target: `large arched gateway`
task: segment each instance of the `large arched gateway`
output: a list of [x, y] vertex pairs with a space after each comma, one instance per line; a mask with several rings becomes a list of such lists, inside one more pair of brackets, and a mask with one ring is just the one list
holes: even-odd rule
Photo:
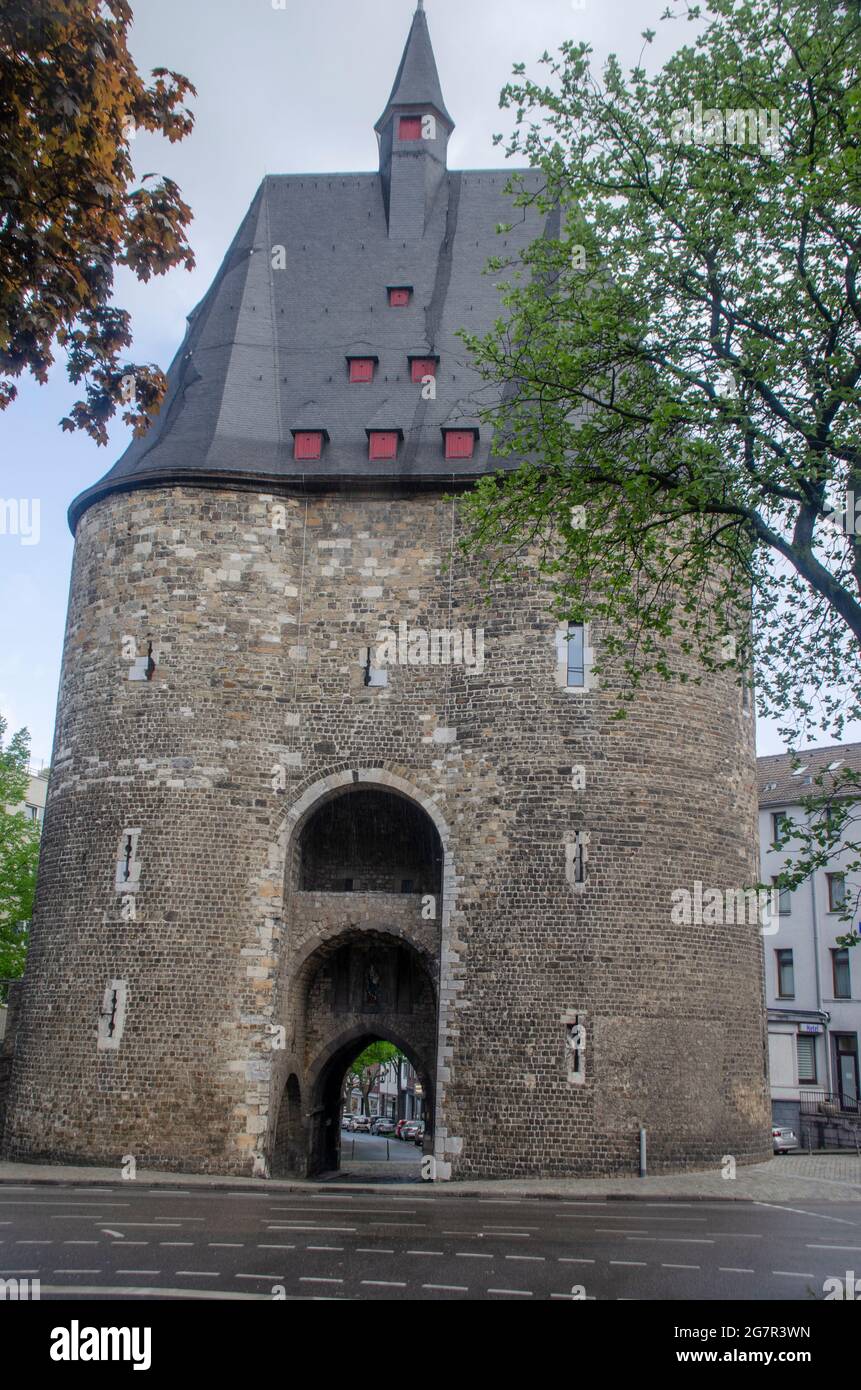
[[273, 1174], [310, 1175], [338, 1168], [342, 1084], [346, 1066], [370, 1041], [392, 1041], [407, 1055], [421, 1078], [431, 1120], [426, 1133], [426, 1146], [431, 1149], [440, 1027], [440, 981], [445, 849], [438, 827], [425, 809], [402, 789], [366, 779], [323, 791], [297, 822], [286, 854], [285, 941], [276, 993], [275, 1028], [284, 1045], [274, 1066], [269, 1165]]

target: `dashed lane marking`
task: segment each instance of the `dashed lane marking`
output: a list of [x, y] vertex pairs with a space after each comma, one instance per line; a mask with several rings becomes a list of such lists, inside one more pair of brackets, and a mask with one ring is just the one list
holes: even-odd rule
[[532, 1291], [511, 1289], [487, 1288], [487, 1294], [496, 1294], [506, 1296], [524, 1296], [529, 1297], [533, 1296]]
[[436, 1284], [422, 1284], [423, 1289], [439, 1291], [468, 1292], [468, 1286], [459, 1286]]

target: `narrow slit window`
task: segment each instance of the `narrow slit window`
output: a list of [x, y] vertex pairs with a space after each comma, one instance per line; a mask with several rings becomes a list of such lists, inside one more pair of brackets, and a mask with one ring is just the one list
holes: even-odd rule
[[789, 949], [776, 950], [777, 982], [777, 993], [779, 998], [795, 998], [793, 951]]
[[567, 686], [572, 687], [583, 687], [585, 683], [585, 635], [584, 624], [569, 624], [567, 639]]
[[798, 1035], [796, 1039], [798, 1071], [798, 1079], [800, 1084], [815, 1084], [817, 1080], [815, 1036]]
[[844, 873], [828, 873], [827, 878], [828, 892], [828, 912], [842, 912], [846, 902], [846, 886]]

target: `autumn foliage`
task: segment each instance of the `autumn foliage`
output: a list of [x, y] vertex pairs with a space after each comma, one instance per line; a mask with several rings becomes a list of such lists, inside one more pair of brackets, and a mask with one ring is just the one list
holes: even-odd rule
[[8, 407], [18, 394], [14, 381], [26, 371], [45, 383], [57, 346], [66, 353], [70, 380], [84, 385], [84, 395], [61, 423], [66, 430], [83, 429], [101, 445], [107, 442], [107, 423], [119, 408], [136, 433], [143, 433], [163, 398], [167, 381], [158, 367], [122, 359], [132, 340], [129, 314], [112, 303], [115, 265], [127, 265], [143, 282], [180, 264], [191, 270], [195, 262], [185, 234], [192, 215], [173, 180], [150, 173], [136, 180], [131, 145], [137, 131], [159, 132], [175, 143], [190, 133], [194, 119], [183, 103], [194, 88], [184, 76], [158, 67], [145, 82], [126, 47], [133, 11], [125, 0], [0, 0], [0, 410]]

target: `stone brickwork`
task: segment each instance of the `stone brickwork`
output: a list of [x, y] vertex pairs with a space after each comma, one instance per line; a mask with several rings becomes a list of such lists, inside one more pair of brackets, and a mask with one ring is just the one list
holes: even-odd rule
[[[761, 986], [761, 939], [755, 925], [687, 926], [672, 922], [671, 893], [699, 882], [730, 889], [757, 881], [756, 802], [752, 725], [730, 676], [685, 688], [646, 686], [622, 723], [606, 679], [575, 693], [557, 683], [557, 622], [538, 583], [505, 588], [485, 602], [452, 547], [453, 505], [434, 492], [273, 497], [252, 491], [174, 486], [122, 493], [97, 501], [79, 521], [37, 901], [2, 1147], [7, 1157], [116, 1164], [129, 1152], [146, 1166], [234, 1173], [270, 1171], [280, 1144], [288, 1168], [314, 1170], [313, 1130], [332, 1109], [332, 1078], [350, 1046], [379, 1031], [412, 1050], [429, 1076], [439, 1177], [636, 1172], [638, 1126], [647, 1127], [652, 1169], [765, 1159], [770, 1151]], [[320, 807], [361, 787], [407, 799], [421, 810], [436, 848], [432, 918], [421, 915], [426, 882], [406, 870], [400, 845], [383, 886], [302, 888], [301, 838]], [[401, 621], [428, 628], [484, 628], [485, 664], [481, 674], [453, 666], [391, 665], [386, 686], [366, 686], [367, 652], [381, 627]], [[368, 986], [368, 1006], [338, 1007], [332, 961], [343, 942], [379, 942], [381, 980], [398, 950], [415, 960], [421, 987], [399, 1011]], [[572, 1085], [566, 1029], [579, 1017], [585, 1026], [583, 1079]], [[148, 679], [129, 679], [128, 637], [154, 666]], [[579, 833], [586, 848], [586, 882], [570, 882], [571, 851]], [[389, 892], [399, 876], [417, 878], [414, 893]], [[273, 526], [274, 502], [286, 505], [286, 525]], [[593, 625], [589, 641], [600, 659], [601, 627]]]

